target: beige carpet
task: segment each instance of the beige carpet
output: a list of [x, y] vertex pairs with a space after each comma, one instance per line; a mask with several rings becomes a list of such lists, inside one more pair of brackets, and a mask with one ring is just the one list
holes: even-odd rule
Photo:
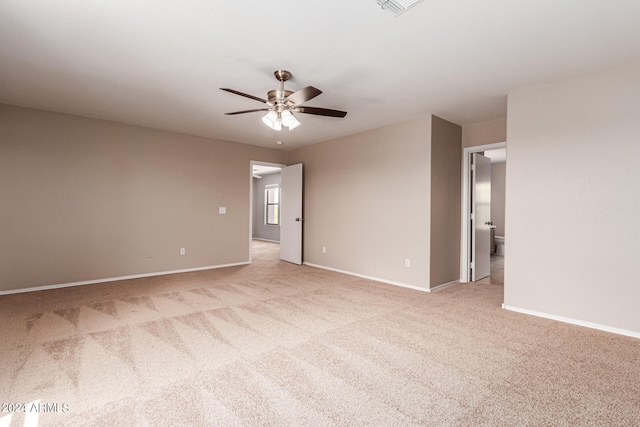
[[[429, 294], [308, 267], [300, 267], [278, 261], [272, 243], [256, 242], [254, 265], [0, 297], [0, 400], [4, 403], [28, 403], [38, 400], [51, 412], [39, 412], [38, 425], [84, 426], [169, 425], [327, 425], [539, 426], [640, 426], [640, 340], [501, 310], [503, 285], [486, 283], [458, 285]], [[0, 413], [0, 425], [22, 425], [34, 413]]]

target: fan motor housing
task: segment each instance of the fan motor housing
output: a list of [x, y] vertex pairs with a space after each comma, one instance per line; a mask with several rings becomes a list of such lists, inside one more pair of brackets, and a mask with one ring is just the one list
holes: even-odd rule
[[267, 97], [270, 103], [275, 103], [278, 101], [282, 101], [294, 92], [287, 90], [283, 90], [275, 89], [277, 90], [272, 90], [267, 93]]

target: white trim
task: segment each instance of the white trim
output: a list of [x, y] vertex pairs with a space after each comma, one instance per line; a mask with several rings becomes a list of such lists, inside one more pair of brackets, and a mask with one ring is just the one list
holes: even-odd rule
[[352, 272], [337, 269], [315, 264], [306, 262], [303, 262], [303, 264], [308, 266], [340, 273], [358, 277], [380, 282], [424, 292], [431, 292], [431, 289], [422, 288], [416, 286], [384, 279], [368, 276]]
[[214, 269], [237, 266], [250, 264], [250, 262], [238, 262], [240, 263], [235, 263], [211, 266], [193, 268], [176, 270], [159, 272], [116, 277], [106, 278], [94, 280], [75, 282], [62, 284], [48, 285], [37, 287], [0, 291], [0, 295], [5, 295], [29, 292], [62, 288], [86, 285], [133, 279], [182, 273]]
[[567, 323], [603, 331], [636, 338], [640, 338], [640, 332], [636, 332], [612, 327], [594, 323], [578, 320], [561, 316], [554, 315], [510, 306], [502, 304], [502, 309], [520, 313]]
[[460, 282], [459, 280], [455, 280], [450, 282], [430, 288], [430, 291], [433, 291], [441, 289], [454, 285], [459, 284]]
[[507, 141], [470, 147], [465, 147], [463, 151], [463, 165], [462, 169], [463, 173], [462, 182], [462, 206], [461, 239], [460, 268], [460, 282], [465, 283], [469, 282], [469, 237], [470, 233], [469, 226], [470, 222], [469, 213], [469, 202], [470, 192], [469, 183], [470, 177], [469, 170], [470, 172], [469, 158], [471, 153], [494, 149], [503, 148], [507, 146]]

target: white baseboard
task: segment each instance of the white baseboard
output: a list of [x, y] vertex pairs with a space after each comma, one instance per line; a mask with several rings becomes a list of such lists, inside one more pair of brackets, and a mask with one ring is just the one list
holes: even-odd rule
[[256, 240], [270, 242], [275, 243], [279, 243], [281, 242], [277, 240], [273, 240], [261, 238], [253, 237], [252, 240]]
[[430, 288], [430, 291], [438, 290], [443, 288], [458, 284], [461, 282], [459, 280], [455, 280], [450, 282]]
[[306, 262], [302, 263], [308, 266], [341, 273], [366, 279], [380, 282], [424, 292], [429, 292], [432, 290], [403, 283], [388, 280], [369, 276], [347, 271], [337, 269], [324, 266]]
[[640, 338], [640, 332], [636, 332], [612, 327], [565, 317], [535, 311], [506, 305], [503, 302], [502, 308], [507, 310], [549, 319], [562, 322], [595, 329], [617, 334], [636, 338]]
[[201, 267], [185, 269], [133, 275], [108, 278], [68, 283], [62, 284], [48, 285], [37, 287], [0, 291], [0, 296], [3, 295], [13, 294], [46, 290], [93, 284], [110, 282], [124, 280], [156, 276], [183, 273], [221, 268], [251, 264], [248, 262], [237, 263]]

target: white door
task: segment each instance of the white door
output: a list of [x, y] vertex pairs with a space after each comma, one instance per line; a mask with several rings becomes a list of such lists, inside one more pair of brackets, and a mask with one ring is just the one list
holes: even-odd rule
[[280, 234], [280, 259], [299, 265], [302, 264], [302, 179], [303, 170], [302, 164], [296, 164], [291, 166], [283, 167], [281, 171]]
[[472, 153], [472, 194], [471, 207], [472, 211], [471, 230], [472, 241], [471, 252], [471, 260], [472, 264], [471, 281], [477, 281], [490, 275], [490, 242], [491, 210], [491, 162], [489, 158], [477, 153]]

